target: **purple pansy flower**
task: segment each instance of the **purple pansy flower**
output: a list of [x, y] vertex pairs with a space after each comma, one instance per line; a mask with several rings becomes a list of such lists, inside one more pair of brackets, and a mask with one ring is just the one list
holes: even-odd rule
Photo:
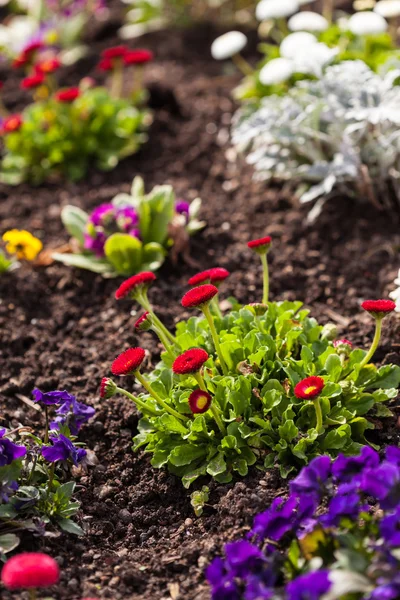
[[2, 467], [11, 464], [15, 460], [19, 459], [25, 456], [27, 451], [25, 447], [16, 444], [4, 436], [6, 432], [6, 429], [0, 429], [0, 467]]
[[61, 404], [68, 401], [70, 401], [75, 398], [66, 391], [58, 391], [58, 390], [47, 392], [43, 392], [36, 388], [35, 388], [32, 393], [35, 402], [40, 402], [45, 405], [52, 405]]
[[397, 507], [400, 501], [400, 468], [392, 463], [384, 462], [376, 468], [366, 470], [363, 474], [360, 485], [361, 490], [379, 500], [382, 509], [391, 509]]
[[250, 535], [256, 535], [261, 539], [269, 539], [275, 541], [279, 541], [287, 532], [296, 530], [304, 520], [309, 519], [313, 514], [318, 503], [318, 499], [314, 494], [310, 494], [299, 497], [292, 495], [285, 501], [281, 498], [276, 498], [272, 503], [268, 510], [256, 516], [254, 520], [253, 528]]
[[2, 503], [6, 504], [8, 503], [10, 498], [19, 487], [17, 482], [15, 481], [1, 482], [0, 480], [0, 504]]
[[105, 255], [104, 250], [104, 246], [107, 238], [105, 234], [100, 231], [96, 231], [95, 238], [89, 234], [85, 233], [84, 236], [84, 248], [92, 252], [99, 258], [103, 257]]
[[330, 589], [331, 585], [329, 578], [329, 571], [325, 570], [320, 570], [303, 575], [297, 578], [288, 584], [286, 589], [288, 600], [319, 600], [323, 594], [324, 594]]
[[339, 486], [334, 496], [330, 501], [327, 514], [322, 516], [321, 522], [328, 527], [338, 525], [343, 517], [347, 517], [351, 519], [357, 519], [360, 513], [368, 510], [369, 506], [360, 504], [360, 496], [353, 484], [346, 484], [346, 483]]
[[212, 600], [240, 600], [239, 591], [235, 582], [234, 583], [233, 575], [227, 572], [223, 560], [218, 557], [208, 566], [206, 573], [207, 578], [212, 587]]
[[380, 525], [380, 531], [382, 536], [386, 543], [393, 547], [400, 547], [400, 507], [397, 507], [393, 514], [386, 516], [381, 520]]
[[130, 232], [134, 225], [137, 225], [139, 221], [139, 218], [136, 210], [133, 207], [128, 206], [117, 209], [116, 218], [117, 224], [120, 229], [126, 232]]
[[56, 411], [57, 415], [49, 427], [52, 429], [58, 429], [63, 425], [67, 425], [73, 435], [77, 435], [82, 425], [95, 415], [95, 409], [83, 403], [79, 403], [73, 395], [71, 398], [67, 401]]
[[190, 204], [187, 202], [183, 200], [177, 200], [176, 204], [175, 205], [175, 211], [179, 214], [183, 214], [186, 218], [186, 222], [188, 222], [189, 218], [189, 214]]
[[42, 456], [49, 462], [56, 462], [71, 459], [75, 466], [86, 456], [86, 450], [76, 447], [66, 436], [59, 434], [56, 436], [50, 436], [50, 440], [53, 442], [53, 446], [47, 446], [42, 448]]
[[113, 204], [109, 203], [105, 203], [100, 205], [94, 209], [89, 218], [89, 221], [96, 227], [101, 226], [105, 226], [112, 221], [115, 217], [115, 208]]
[[399, 448], [395, 446], [389, 446], [386, 450], [386, 458], [387, 462], [392, 463], [400, 467], [400, 448]]
[[138, 239], [139, 240], [141, 240], [141, 234], [139, 229], [135, 228], [132, 229], [128, 231], [129, 235]]
[[290, 487], [291, 493], [296, 492], [300, 494], [307, 493], [321, 493], [323, 484], [327, 481], [331, 473], [331, 460], [329, 456], [325, 456], [323, 455], [312, 460], [308, 466], [304, 467], [298, 476], [291, 482]]
[[347, 457], [342, 454], [338, 456], [332, 465], [332, 475], [339, 482], [354, 481], [355, 477], [362, 473], [363, 470], [368, 467], [373, 468], [378, 466], [380, 461], [378, 453], [368, 446], [364, 446], [361, 451], [360, 455]]
[[245, 540], [241, 540], [226, 545], [226, 549], [227, 567], [235, 576], [240, 577], [245, 576], [250, 571], [256, 567], [259, 567], [265, 560], [264, 554], [256, 546]]

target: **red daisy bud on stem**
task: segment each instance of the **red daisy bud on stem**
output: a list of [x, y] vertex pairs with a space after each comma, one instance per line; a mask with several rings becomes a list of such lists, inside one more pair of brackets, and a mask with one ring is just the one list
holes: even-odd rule
[[218, 289], [213, 285], [209, 284], [205, 284], [194, 288], [188, 291], [183, 297], [181, 303], [184, 308], [190, 308], [201, 307], [205, 305], [212, 300], [217, 293], [218, 295]]
[[60, 68], [62, 63], [59, 59], [55, 58], [51, 58], [44, 60], [35, 65], [36, 72], [39, 73], [46, 74], [50, 74], [54, 72]]
[[377, 319], [381, 319], [395, 310], [396, 306], [395, 302], [390, 300], [382, 299], [380, 300], [368, 300], [364, 301], [361, 305], [363, 309], [370, 313], [373, 317]]
[[265, 314], [268, 310], [268, 305], [261, 303], [251, 303], [247, 305], [255, 315], [256, 316], [261, 316]]
[[152, 321], [150, 313], [147, 311], [144, 313], [138, 318], [134, 325], [136, 331], [147, 331], [151, 329], [152, 325]]
[[217, 284], [222, 283], [225, 279], [229, 277], [230, 273], [229, 271], [223, 268], [217, 267], [215, 268], [211, 268], [209, 271], [210, 280], [211, 284], [213, 284], [217, 286]]
[[5, 587], [9, 589], [28, 589], [52, 586], [59, 581], [59, 568], [57, 562], [51, 557], [42, 553], [21, 553], [9, 559], [4, 566], [1, 573], [1, 580]]
[[193, 348], [186, 351], [182, 354], [176, 358], [172, 366], [172, 369], [175, 374], [183, 375], [196, 373], [196, 372], [200, 371], [203, 366], [209, 357], [208, 353], [204, 350], [200, 348]]
[[64, 103], [71, 103], [79, 97], [81, 93], [80, 89], [77, 87], [71, 87], [57, 92], [54, 97], [57, 102]]
[[37, 73], [33, 75], [28, 77], [27, 77], [22, 80], [21, 85], [20, 84], [21, 89], [32, 89], [37, 87], [43, 84], [45, 79], [43, 74], [41, 73]]
[[112, 379], [107, 377], [103, 377], [100, 386], [100, 398], [105, 399], [109, 399], [115, 395], [117, 389], [117, 385], [115, 383]]
[[192, 286], [196, 286], [201, 285], [205, 283], [209, 283], [210, 281], [210, 270], [207, 270], [200, 272], [191, 277], [188, 281], [188, 285]]
[[259, 254], [264, 254], [268, 252], [270, 248], [272, 243], [272, 239], [269, 235], [265, 237], [254, 240], [248, 242], [248, 247], [253, 250]]
[[141, 348], [129, 348], [129, 349], [120, 354], [113, 362], [111, 368], [112, 373], [117, 376], [122, 376], [131, 375], [139, 369], [145, 357], [145, 351]]
[[263, 304], [267, 304], [269, 295], [269, 273], [267, 255], [272, 243], [272, 240], [270, 236], [267, 236], [262, 238], [254, 240], [248, 242], [248, 247], [256, 252], [260, 257], [262, 263], [263, 273]]
[[119, 46], [115, 46], [102, 51], [101, 56], [102, 58], [111, 60], [114, 59], [123, 58], [129, 51], [129, 49], [125, 46], [121, 45]]
[[297, 398], [302, 399], [312, 399], [318, 396], [322, 391], [324, 387], [324, 381], [321, 377], [315, 376], [311, 376], [304, 379], [297, 384], [294, 389], [294, 393]]
[[108, 58], [103, 58], [102, 61], [101, 59], [97, 65], [97, 67], [98, 69], [104, 71], [112, 71], [114, 68], [114, 64], [112, 60]]
[[2, 128], [3, 132], [8, 133], [14, 132], [19, 130], [23, 124], [23, 120], [21, 115], [17, 114], [5, 118], [2, 124]]
[[148, 289], [151, 284], [156, 280], [156, 276], [151, 272], [142, 272], [129, 278], [123, 282], [117, 290], [114, 297], [118, 300], [124, 298], [129, 295], [134, 299], [136, 294]]
[[346, 347], [352, 349], [353, 345], [352, 342], [351, 342], [345, 338], [341, 338], [343, 339], [334, 340], [333, 345], [335, 348], [339, 348]]
[[132, 51], [127, 52], [123, 58], [124, 62], [126, 66], [137, 64], [144, 64], [153, 60], [154, 56], [152, 52], [146, 49], [137, 49]]
[[212, 396], [208, 392], [203, 390], [198, 389], [193, 391], [192, 391], [190, 395], [188, 400], [190, 408], [193, 414], [202, 414], [206, 412], [210, 408], [212, 400]]

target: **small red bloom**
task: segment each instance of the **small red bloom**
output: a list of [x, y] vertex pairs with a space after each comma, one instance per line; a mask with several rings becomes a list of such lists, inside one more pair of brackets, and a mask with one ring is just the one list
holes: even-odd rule
[[221, 283], [223, 281], [230, 275], [230, 272], [223, 268], [217, 267], [209, 270], [210, 278], [210, 282], [213, 284]]
[[267, 236], [262, 238], [250, 241], [247, 244], [249, 248], [255, 250], [257, 253], [262, 254], [267, 253], [272, 243], [272, 238], [269, 236]]
[[38, 73], [47, 74], [53, 73], [54, 72], [60, 68], [61, 64], [62, 64], [60, 60], [56, 58], [51, 58], [42, 61], [35, 65], [35, 68]]
[[122, 58], [129, 53], [129, 49], [125, 46], [120, 45], [122, 46], [117, 46], [109, 48], [105, 50], [101, 53], [101, 57], [105, 59], [111, 59], [109, 60], [115, 59]]
[[186, 308], [192, 308], [196, 307], [201, 306], [207, 303], [218, 293], [218, 289], [213, 285], [209, 284], [205, 284], [194, 288], [188, 291], [183, 297], [181, 301], [182, 306]]
[[212, 402], [212, 398], [210, 394], [206, 391], [198, 389], [191, 392], [188, 400], [190, 408], [193, 414], [201, 414], [206, 412], [209, 408]]
[[117, 290], [115, 294], [115, 299], [120, 299], [126, 297], [130, 293], [134, 294], [139, 287], [140, 291], [143, 287], [148, 288], [152, 282], [156, 280], [154, 273], [147, 271], [149, 272], [142, 272], [129, 278], [123, 282]]
[[37, 73], [31, 76], [30, 76], [23, 79], [20, 86], [23, 89], [32, 89], [37, 87], [43, 84], [44, 80], [44, 75], [40, 73]]
[[100, 386], [100, 398], [104, 399], [108, 399], [110, 398], [115, 394], [117, 386], [116, 385], [111, 378], [105, 377], [103, 377]]
[[114, 69], [114, 64], [112, 60], [108, 58], [102, 58], [104, 59], [100, 60], [97, 66], [98, 69], [104, 71], [110, 71]]
[[335, 348], [341, 346], [349, 346], [351, 349], [353, 346], [352, 342], [351, 342], [345, 338], [342, 339], [334, 340], [333, 345]]
[[9, 589], [15, 589], [19, 588], [26, 589], [52, 586], [58, 582], [59, 578], [59, 568], [57, 562], [51, 557], [42, 553], [21, 553], [9, 559], [4, 566], [1, 573], [1, 582]]
[[324, 387], [324, 381], [321, 377], [315, 376], [311, 376], [304, 379], [297, 384], [294, 389], [294, 393], [297, 398], [302, 399], [312, 399], [318, 396], [322, 391]]
[[77, 87], [72, 87], [62, 90], [61, 90], [55, 94], [55, 99], [57, 102], [66, 103], [70, 103], [72, 102], [80, 96], [80, 89]]
[[130, 348], [124, 352], [117, 357], [112, 364], [111, 370], [114, 375], [128, 375], [139, 369], [145, 357], [145, 351], [141, 348]]
[[136, 49], [138, 50], [129, 51], [124, 57], [124, 61], [125, 65], [140, 64], [144, 64], [153, 60], [154, 56], [152, 52], [148, 50], [144, 49]]
[[195, 286], [200, 285], [206, 282], [210, 282], [210, 270], [207, 270], [200, 272], [193, 276], [188, 280], [188, 285]]
[[150, 313], [147, 311], [137, 319], [134, 326], [136, 331], [147, 331], [151, 328], [152, 324], [151, 322]]
[[32, 54], [41, 49], [44, 47], [44, 43], [40, 41], [36, 41], [30, 43], [26, 46], [23, 48], [22, 55], [26, 57], [26, 58], [30, 58]]
[[195, 373], [199, 371], [202, 367], [209, 357], [208, 353], [204, 350], [200, 348], [193, 348], [186, 351], [182, 354], [176, 358], [172, 366], [172, 369], [174, 373], [182, 375]]
[[21, 55], [20, 56], [14, 59], [12, 63], [12, 67], [15, 69], [17, 69], [23, 67], [28, 63], [28, 59], [25, 56]]
[[395, 310], [396, 306], [395, 302], [390, 300], [382, 299], [380, 300], [369, 300], [365, 301], [361, 304], [362, 308], [368, 312], [376, 318], [381, 319], [387, 315]]
[[2, 130], [7, 133], [10, 133], [19, 130], [23, 123], [22, 116], [18, 114], [17, 114], [9, 116], [5, 119], [4, 120], [2, 124]]

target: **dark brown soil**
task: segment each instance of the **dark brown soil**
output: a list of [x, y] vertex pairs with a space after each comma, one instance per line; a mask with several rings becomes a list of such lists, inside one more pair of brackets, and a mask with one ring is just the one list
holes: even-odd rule
[[[17, 395], [30, 396], [34, 385], [46, 389], [67, 389], [98, 409], [94, 421], [82, 431], [81, 437], [96, 454], [100, 463], [78, 480], [78, 499], [83, 503], [79, 519], [87, 534], [82, 540], [65, 535], [53, 540], [30, 540], [27, 547], [49, 551], [61, 562], [63, 574], [60, 586], [54, 591], [53, 598], [75, 600], [87, 596], [116, 599], [177, 600], [204, 600], [209, 597], [202, 570], [224, 542], [245, 533], [255, 513], [263, 509], [277, 493], [286, 490], [275, 473], [252, 472], [247, 478], [229, 485], [211, 485], [210, 504], [200, 519], [193, 516], [188, 494], [175, 477], [152, 469], [145, 454], [134, 455], [130, 448], [138, 419], [134, 407], [121, 398], [100, 402], [98, 395], [99, 380], [108, 373], [113, 356], [131, 345], [142, 344], [156, 357], [159, 351], [152, 336], [144, 333], [139, 341], [134, 332], [132, 307], [128, 302], [117, 303], [112, 296], [118, 282], [56, 264], [43, 268], [24, 267], [0, 278], [1, 369], [0, 374], [0, 408], [6, 421], [29, 423], [35, 417]], [[332, 202], [314, 226], [305, 224], [306, 210], [292, 202], [288, 191], [269, 188], [251, 181], [251, 169], [232, 161], [227, 135], [234, 106], [229, 93], [238, 79], [210, 60], [209, 45], [215, 34], [207, 27], [196, 31], [154, 34], [139, 42], [155, 51], [157, 58], [147, 71], [148, 82], [153, 85], [153, 103], [156, 109], [149, 142], [137, 155], [123, 162], [111, 174], [92, 172], [84, 183], [34, 188], [27, 185], [0, 189], [1, 232], [13, 227], [26, 228], [41, 238], [47, 247], [55, 247], [68, 241], [60, 221], [60, 208], [69, 202], [90, 209], [121, 191], [128, 191], [133, 175], [142, 174], [148, 187], [170, 182], [180, 196], [191, 199], [199, 195], [203, 200], [202, 217], [209, 223], [205, 231], [192, 240], [191, 256], [200, 269], [223, 265], [232, 272], [223, 292], [245, 302], [260, 299], [261, 279], [259, 262], [245, 245], [248, 239], [271, 233], [275, 242], [271, 254], [272, 298], [302, 299], [321, 322], [335, 321], [341, 333], [358, 344], [368, 345], [374, 328], [370, 318], [359, 309], [361, 299], [387, 296], [399, 266], [400, 231], [393, 217], [376, 211], [369, 205], [341, 199]], [[150, 295], [157, 311], [169, 326], [186, 316], [178, 301], [194, 268], [181, 262], [176, 266], [166, 263]], [[385, 324], [385, 333], [377, 357], [380, 361], [399, 363], [399, 318], [393, 315]], [[115, 39], [94, 42], [84, 66], [93, 69], [98, 51]], [[379, 424], [386, 440], [398, 444], [399, 434], [394, 422]], [[15, 80], [7, 82], [6, 100], [10, 105], [21, 101]], [[3, 599], [24, 598], [23, 594], [0, 593]]]

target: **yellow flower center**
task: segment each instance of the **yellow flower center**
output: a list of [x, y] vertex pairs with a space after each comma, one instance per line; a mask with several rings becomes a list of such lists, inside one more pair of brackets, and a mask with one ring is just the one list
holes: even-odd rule
[[304, 393], [307, 395], [309, 395], [316, 391], [317, 390], [317, 386], [313, 385], [306, 388]]
[[201, 410], [207, 405], [208, 399], [206, 396], [200, 396], [197, 401], [197, 408]]

